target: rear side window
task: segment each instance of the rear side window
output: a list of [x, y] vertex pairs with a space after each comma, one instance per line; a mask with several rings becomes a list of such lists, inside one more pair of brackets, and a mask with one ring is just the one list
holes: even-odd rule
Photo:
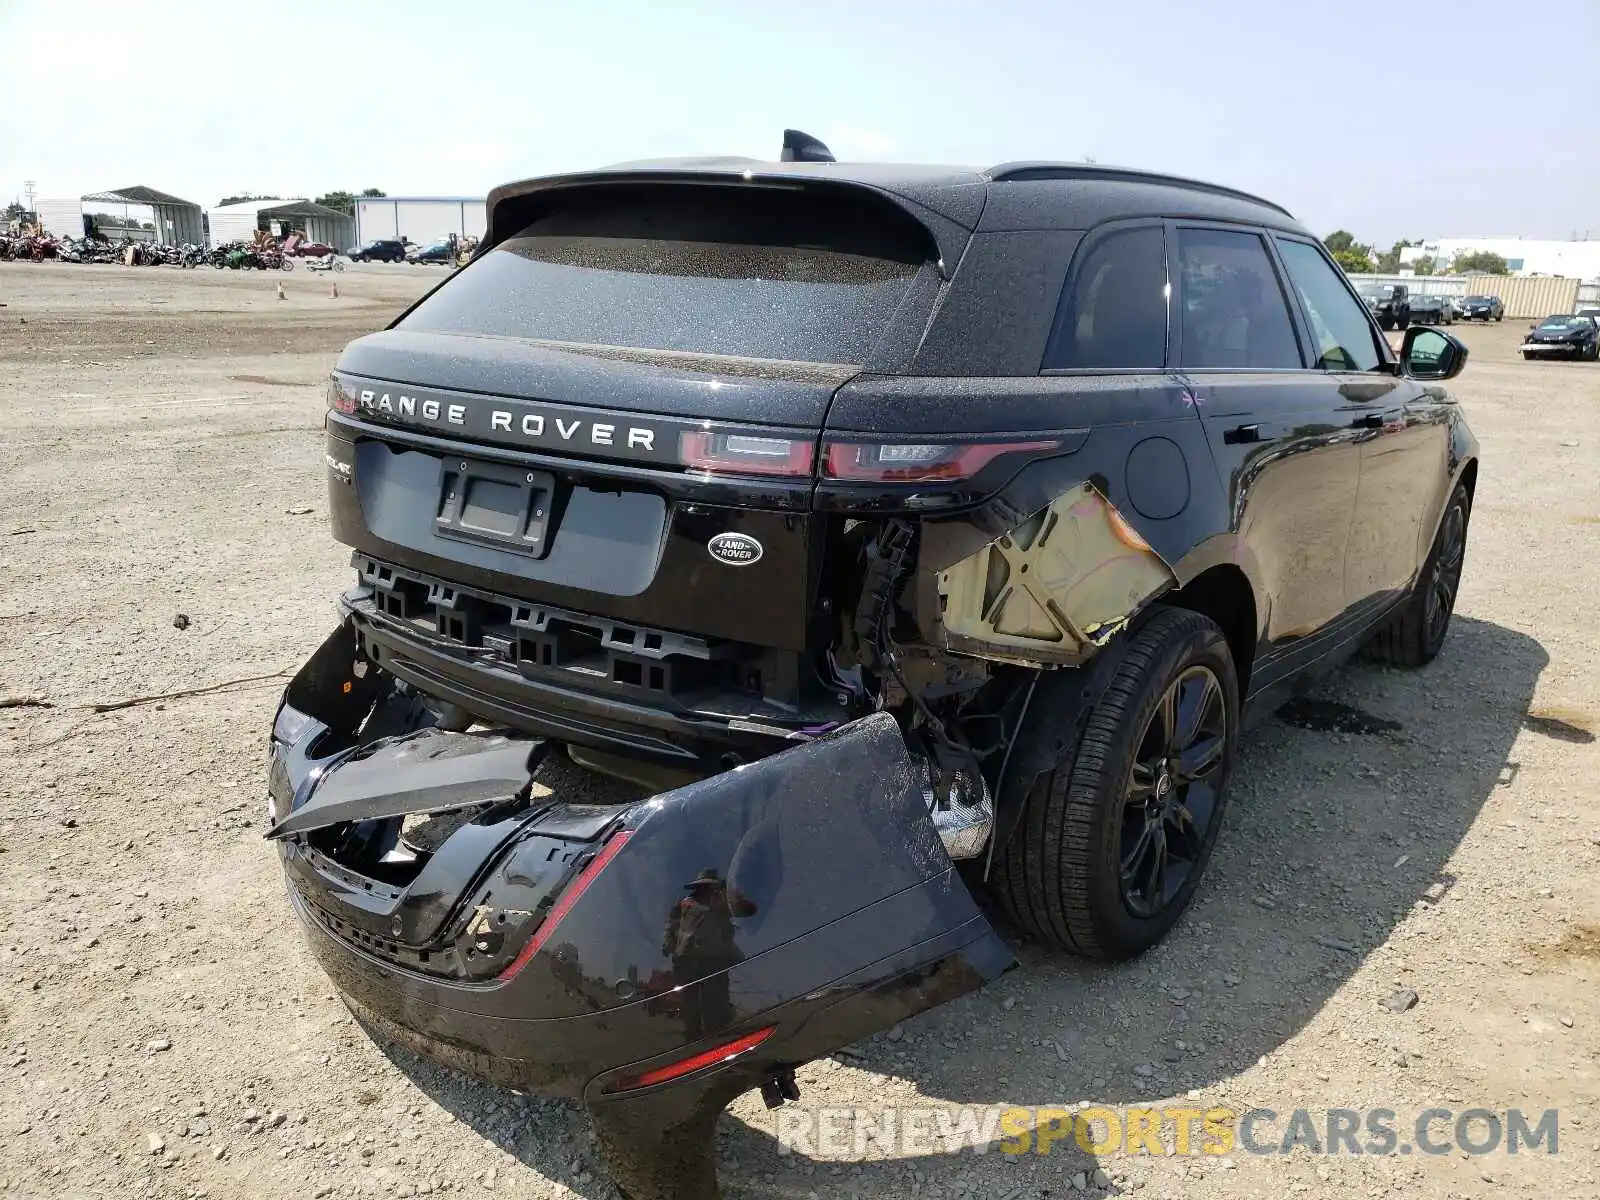
[[930, 253], [927, 236], [912, 220], [853, 199], [756, 189], [664, 188], [618, 189], [546, 214], [460, 272], [406, 316], [399, 328], [686, 353], [853, 365], [863, 364]]
[[1317, 367], [1330, 371], [1357, 372], [1375, 370], [1382, 362], [1367, 314], [1351, 295], [1334, 267], [1317, 248], [1299, 241], [1279, 239], [1278, 245], [1293, 287], [1300, 296], [1309, 320], [1318, 355]]
[[1162, 369], [1165, 359], [1168, 313], [1164, 237], [1160, 226], [1144, 226], [1114, 231], [1093, 242], [1076, 266], [1062, 299], [1056, 326], [1043, 364], [1046, 369]]
[[1303, 366], [1287, 303], [1262, 237], [1252, 233], [1210, 229], [1180, 228], [1178, 232], [1179, 286], [1182, 333], [1181, 366], [1196, 369], [1298, 369]]

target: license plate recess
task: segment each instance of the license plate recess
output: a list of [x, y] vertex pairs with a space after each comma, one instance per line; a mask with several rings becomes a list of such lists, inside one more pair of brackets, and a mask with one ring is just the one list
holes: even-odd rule
[[531, 471], [508, 464], [450, 458], [443, 460], [435, 527], [439, 536], [501, 547], [536, 558], [544, 557], [548, 547], [555, 477], [549, 472]]

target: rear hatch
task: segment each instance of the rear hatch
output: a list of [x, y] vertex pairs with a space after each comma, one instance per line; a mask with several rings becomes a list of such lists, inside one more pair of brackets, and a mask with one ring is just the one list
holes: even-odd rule
[[931, 234], [903, 208], [865, 188], [701, 182], [626, 183], [567, 189], [523, 208], [528, 224], [434, 289], [387, 330], [353, 342], [337, 365], [328, 429], [335, 533], [375, 570], [396, 569], [420, 606], [439, 584], [702, 637], [803, 651], [824, 566], [811, 497], [818, 438], [835, 390], [863, 371], [893, 371], [908, 362], [938, 294], [938, 252]]

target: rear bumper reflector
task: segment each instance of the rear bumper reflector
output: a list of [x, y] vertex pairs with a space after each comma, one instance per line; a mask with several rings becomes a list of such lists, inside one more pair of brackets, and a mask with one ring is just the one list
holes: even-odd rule
[[652, 1086], [685, 1076], [707, 1067], [722, 1065], [766, 1041], [775, 1031], [776, 1026], [770, 1026], [714, 1048], [634, 1076], [626, 1076], [607, 1088], [608, 1092], [631, 1090]]

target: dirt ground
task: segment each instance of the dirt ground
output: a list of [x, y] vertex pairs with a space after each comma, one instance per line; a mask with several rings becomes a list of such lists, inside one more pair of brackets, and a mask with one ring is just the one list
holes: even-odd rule
[[[577, 1109], [472, 1083], [372, 1041], [351, 1019], [301, 945], [264, 829], [264, 747], [279, 688], [330, 628], [349, 557], [327, 533], [319, 384], [345, 341], [381, 324], [439, 274], [412, 267], [352, 269], [331, 299], [328, 276], [0, 264], [0, 696], [50, 705], [0, 708], [0, 1188], [21, 1196], [383, 1197], [440, 1194], [612, 1197]], [[1600, 365], [1524, 364], [1514, 351], [1524, 323], [1456, 328], [1473, 357], [1454, 387], [1482, 444], [1482, 469], [1459, 611], [1443, 656], [1418, 674], [1352, 663], [1313, 693], [1378, 721], [1267, 720], [1250, 735], [1219, 848], [1194, 910], [1165, 944], [1135, 964], [1097, 968], [1024, 944], [1021, 967], [988, 989], [800, 1071], [801, 1114], [834, 1108], [1181, 1104], [1274, 1109], [1256, 1140], [1277, 1144], [1294, 1109], [1396, 1109], [1403, 1142], [1422, 1109], [1559, 1110], [1559, 1152], [1406, 1154], [1089, 1155], [1066, 1139], [1045, 1156], [876, 1150], [859, 1163], [777, 1150], [776, 1116], [745, 1096], [722, 1123], [721, 1172], [730, 1198], [1172, 1196], [1600, 1197], [1600, 752], [1600, 630], [1591, 614], [1600, 583]], [[570, 791], [608, 786], [552, 766], [545, 781]], [[91, 706], [204, 688], [202, 693], [97, 712]], [[1406, 1012], [1383, 1006], [1401, 988], [1419, 997]]]

